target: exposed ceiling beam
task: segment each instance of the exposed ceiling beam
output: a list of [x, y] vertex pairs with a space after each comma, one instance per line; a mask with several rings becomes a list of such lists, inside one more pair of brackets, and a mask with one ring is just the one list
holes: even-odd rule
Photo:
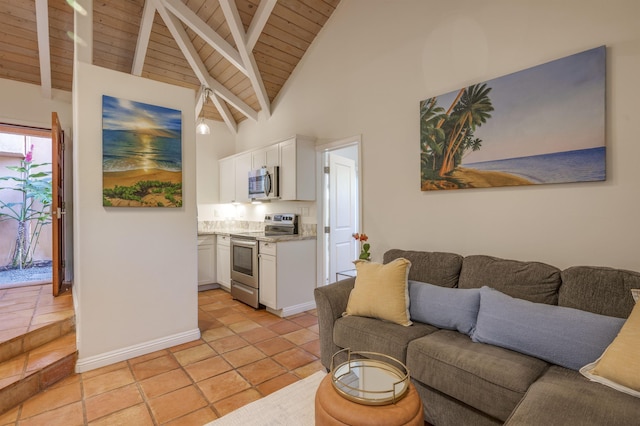
[[277, 2], [277, 0], [261, 0], [257, 10], [247, 31], [247, 49], [252, 52], [256, 43], [266, 24], [271, 13]]
[[38, 42], [39, 58], [40, 72], [41, 88], [43, 97], [50, 99], [52, 95], [51, 66], [49, 38], [48, 0], [36, 0], [35, 4], [36, 10], [37, 38]]
[[[225, 103], [218, 97], [214, 91], [208, 90], [209, 97], [216, 107], [220, 113], [224, 121], [233, 133], [237, 132], [237, 124], [234, 119], [230, 111]], [[196, 123], [199, 118], [201, 111], [204, 106], [204, 94], [207, 89], [203, 86], [201, 86], [196, 96]]]
[[204, 86], [200, 86], [200, 88], [197, 93], [196, 96], [196, 104], [195, 111], [196, 121], [198, 120], [201, 111], [204, 106], [204, 93], [206, 89]]
[[227, 106], [218, 96], [215, 92], [211, 91], [210, 94], [210, 98], [220, 113], [224, 121], [233, 133], [237, 133], [237, 124], [234, 119], [230, 111]]
[[146, 55], [151, 33], [156, 10], [156, 0], [146, 0], [144, 7], [135, 51], [131, 73], [137, 76], [141, 76]]
[[252, 51], [247, 48], [246, 35], [237, 7], [234, 0], [219, 0], [219, 2], [243, 62], [246, 68], [248, 77], [253, 87], [262, 110], [266, 114], [266, 118], [270, 117], [271, 109], [269, 99]]
[[161, 0], [167, 9], [173, 13], [177, 17], [186, 25], [190, 28], [207, 43], [229, 61], [244, 74], [248, 73], [238, 51], [232, 46], [205, 22], [201, 19], [187, 6], [180, 0]]
[[223, 85], [212, 77], [210, 75], [207, 80], [206, 86], [210, 88], [216, 95], [224, 99], [225, 101], [233, 106], [246, 116], [254, 121], [258, 121], [258, 112], [249, 106]]
[[[232, 105], [239, 111], [247, 117], [257, 121], [257, 112], [211, 76], [190, 40], [179, 19], [167, 10], [162, 3], [157, 3], [157, 10], [176, 42], [201, 84], [209, 88]], [[235, 132], [236, 127], [232, 126], [231, 131]], [[224, 111], [220, 111], [221, 115], [224, 115]]]

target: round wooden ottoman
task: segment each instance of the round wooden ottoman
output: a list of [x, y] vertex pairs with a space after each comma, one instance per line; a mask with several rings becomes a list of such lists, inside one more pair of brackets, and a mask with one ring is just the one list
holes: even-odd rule
[[320, 384], [315, 397], [315, 426], [332, 425], [338, 425], [397, 426], [401, 425], [424, 426], [422, 403], [413, 384], [410, 384], [407, 394], [395, 404], [381, 405], [364, 405], [350, 401], [340, 395], [335, 389], [331, 381], [331, 374], [327, 374]]

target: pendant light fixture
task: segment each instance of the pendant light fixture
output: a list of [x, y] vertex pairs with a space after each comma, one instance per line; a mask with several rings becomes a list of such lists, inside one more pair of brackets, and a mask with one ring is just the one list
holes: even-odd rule
[[197, 121], [196, 133], [203, 135], [210, 134], [210, 129], [206, 122], [205, 123], [204, 111], [207, 101], [209, 94], [209, 89], [205, 88], [202, 92], [203, 94], [203, 98], [202, 107], [200, 112], [200, 116]]

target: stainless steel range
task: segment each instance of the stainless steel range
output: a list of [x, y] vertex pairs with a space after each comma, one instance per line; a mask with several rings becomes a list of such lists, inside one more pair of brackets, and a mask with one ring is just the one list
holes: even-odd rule
[[258, 244], [257, 238], [262, 237], [290, 235], [298, 235], [298, 214], [269, 214], [265, 216], [265, 226], [263, 231], [244, 232], [231, 234], [231, 294], [233, 298], [243, 302], [255, 308], [259, 308], [259, 287]]

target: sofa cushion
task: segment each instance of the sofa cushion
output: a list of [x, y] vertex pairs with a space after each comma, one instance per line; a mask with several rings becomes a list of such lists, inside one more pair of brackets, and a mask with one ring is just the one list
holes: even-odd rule
[[511, 412], [523, 396], [528, 388], [547, 368], [548, 364], [542, 360], [495, 346], [473, 343], [469, 337], [455, 331], [441, 330], [410, 342], [407, 354], [407, 365], [413, 378], [427, 386], [461, 401], [470, 406], [502, 421], [506, 420]]
[[617, 390], [640, 398], [640, 304], [636, 304], [631, 314], [615, 339], [598, 360], [580, 369], [581, 373], [591, 380], [604, 384]]
[[552, 363], [576, 370], [597, 359], [616, 336], [625, 320], [614, 317], [609, 317], [575, 309], [531, 302], [511, 297], [488, 287], [483, 287], [480, 291], [481, 301], [476, 328], [472, 337], [473, 341], [495, 345], [537, 357]]
[[489, 286], [508, 295], [533, 302], [550, 304], [554, 305], [558, 303], [558, 289], [561, 285], [560, 270], [553, 266], [538, 262], [525, 262], [480, 255], [466, 256], [463, 262], [458, 285], [461, 288], [479, 288], [483, 286]]
[[387, 264], [381, 264], [361, 260], [356, 262], [357, 274], [354, 287], [348, 299], [345, 315], [356, 315], [382, 319], [406, 326], [411, 325], [409, 313], [409, 298], [407, 277], [411, 266], [410, 262], [402, 257]]
[[385, 264], [397, 258], [406, 258], [413, 264], [409, 273], [409, 280], [425, 282], [444, 287], [456, 287], [462, 264], [463, 257], [459, 254], [439, 252], [409, 251], [396, 249], [392, 249], [385, 252], [383, 260]]
[[634, 303], [630, 290], [634, 288], [640, 288], [640, 273], [603, 267], [594, 267], [578, 266], [563, 270], [561, 274], [563, 283], [560, 288], [558, 304], [603, 315], [627, 318], [633, 309]]
[[480, 289], [472, 289], [447, 288], [426, 283], [409, 280], [410, 314], [412, 320], [430, 324], [442, 329], [455, 330], [470, 335], [475, 326], [480, 303]]
[[637, 425], [640, 418], [640, 404], [637, 399], [597, 383], [590, 382], [575, 371], [556, 366], [552, 366], [541, 378], [531, 385], [525, 396], [505, 424], [513, 426], [566, 425]]
[[335, 343], [342, 348], [349, 348], [353, 351], [362, 351], [379, 352], [397, 359], [404, 363], [406, 359], [407, 346], [411, 340], [424, 336], [437, 330], [434, 326], [415, 322], [411, 327], [404, 327], [397, 324], [376, 319], [356, 316], [346, 316], [335, 321], [333, 338]]

